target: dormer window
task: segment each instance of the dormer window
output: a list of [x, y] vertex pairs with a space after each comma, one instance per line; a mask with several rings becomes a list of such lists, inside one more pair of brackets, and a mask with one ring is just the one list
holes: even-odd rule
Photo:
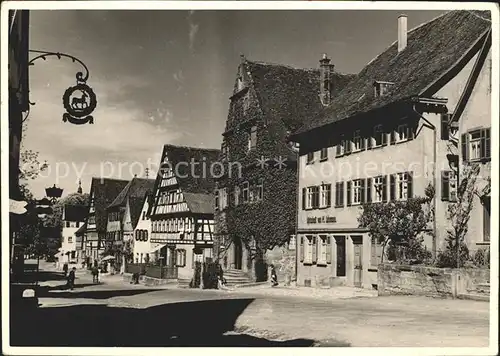
[[394, 83], [390, 82], [379, 81], [375, 81], [374, 84], [374, 94], [376, 98], [384, 96], [388, 94], [391, 90], [394, 85]]

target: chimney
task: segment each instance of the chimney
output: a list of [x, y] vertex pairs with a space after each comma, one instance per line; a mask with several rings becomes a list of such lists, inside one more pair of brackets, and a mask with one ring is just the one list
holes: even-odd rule
[[407, 15], [403, 14], [400, 14], [398, 18], [398, 53], [402, 51], [406, 48], [407, 44]]
[[320, 97], [321, 101], [324, 106], [328, 106], [330, 104], [332, 92], [334, 87], [334, 78], [333, 74], [334, 70], [334, 65], [329, 63], [331, 61], [327, 56], [327, 54], [323, 54], [320, 60]]

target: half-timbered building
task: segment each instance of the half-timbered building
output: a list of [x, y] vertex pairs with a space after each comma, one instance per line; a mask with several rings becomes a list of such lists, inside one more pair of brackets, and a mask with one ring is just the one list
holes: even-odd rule
[[107, 217], [107, 208], [130, 181], [124, 180], [94, 177], [91, 182], [89, 212], [86, 221], [86, 230], [83, 234], [85, 238], [84, 244], [85, 246], [85, 256], [92, 263], [99, 258], [100, 254], [104, 251], [108, 218]]
[[202, 261], [212, 258], [213, 237], [214, 225], [213, 218], [214, 214], [213, 193], [215, 187], [213, 175], [213, 169], [219, 154], [219, 150], [187, 147], [170, 145], [164, 145], [160, 168], [156, 179], [153, 196], [153, 203], [150, 207], [149, 213], [151, 220], [151, 243], [158, 244], [150, 253], [158, 252], [164, 266], [177, 266], [179, 278], [190, 278], [195, 261]]

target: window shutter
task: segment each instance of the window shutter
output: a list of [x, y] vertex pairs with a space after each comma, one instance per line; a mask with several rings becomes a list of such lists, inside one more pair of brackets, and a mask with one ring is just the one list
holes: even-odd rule
[[344, 205], [344, 182], [340, 182], [340, 206], [343, 207]]
[[327, 190], [326, 191], [326, 207], [329, 207], [333, 204], [331, 204], [332, 196], [332, 186], [333, 185], [329, 184], [325, 186]]
[[365, 201], [365, 187], [366, 181], [365, 179], [361, 179], [361, 182], [360, 193], [361, 194], [360, 201], [362, 205]]
[[303, 262], [304, 260], [305, 253], [304, 236], [300, 236], [300, 243], [299, 247], [300, 251], [300, 262]]
[[317, 243], [317, 238], [316, 236], [312, 236], [312, 262], [313, 264], [317, 262], [317, 248], [318, 244]]
[[491, 143], [490, 132], [490, 128], [486, 128], [488, 129], [485, 129], [485, 159], [491, 159]]
[[441, 200], [444, 201], [448, 201], [449, 199], [449, 171], [442, 171], [441, 180]]
[[351, 191], [352, 181], [348, 181], [347, 184], [347, 206], [351, 206]]
[[461, 135], [461, 139], [462, 157], [463, 161], [467, 162], [469, 159], [469, 138], [469, 134], [467, 133]]
[[387, 176], [383, 176], [382, 189], [382, 200], [383, 202], [387, 202]]
[[390, 143], [393, 144], [394, 144], [396, 140], [395, 139], [395, 131], [393, 128], [390, 132]]
[[390, 176], [390, 201], [394, 201], [396, 198], [396, 176], [397, 175], [393, 174], [391, 175]]
[[407, 172], [408, 176], [408, 180], [407, 187], [408, 188], [407, 193], [407, 198], [412, 198], [413, 196], [413, 179], [412, 172]]
[[408, 140], [413, 140], [415, 136], [415, 132], [417, 127], [412, 123], [410, 123], [408, 127]]
[[305, 210], [306, 208], [306, 196], [307, 192], [306, 188], [302, 188], [302, 210]]
[[345, 153], [348, 154], [350, 154], [352, 150], [352, 145], [350, 140], [346, 139], [347, 140], [344, 140]]
[[449, 127], [448, 122], [449, 118], [449, 114], [441, 114], [441, 139], [444, 140], [449, 140]]
[[366, 148], [366, 141], [367, 139], [363, 137], [361, 137], [361, 150], [365, 150]]
[[367, 178], [366, 181], [366, 201], [367, 203], [371, 203], [372, 201], [372, 178]]
[[327, 236], [326, 239], [326, 262], [327, 264], [331, 264], [332, 262], [331, 254], [332, 250], [331, 241], [331, 236]]
[[342, 143], [340, 143], [336, 145], [336, 155], [337, 157], [341, 155], [342, 149]]
[[316, 185], [313, 189], [313, 208], [315, 209], [319, 208], [319, 187], [317, 186]]

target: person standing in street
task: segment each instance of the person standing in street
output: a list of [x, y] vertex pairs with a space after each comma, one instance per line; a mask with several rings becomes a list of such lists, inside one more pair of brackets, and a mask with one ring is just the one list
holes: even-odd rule
[[278, 286], [279, 283], [278, 282], [276, 270], [274, 266], [275, 265], [271, 265], [271, 283], [272, 287], [274, 287]]
[[94, 266], [92, 269], [93, 283], [99, 283], [99, 270], [97, 266]]
[[68, 278], [68, 288], [69, 286], [70, 290], [73, 290], [76, 276], [75, 277], [76, 269], [74, 266], [69, 273]]

